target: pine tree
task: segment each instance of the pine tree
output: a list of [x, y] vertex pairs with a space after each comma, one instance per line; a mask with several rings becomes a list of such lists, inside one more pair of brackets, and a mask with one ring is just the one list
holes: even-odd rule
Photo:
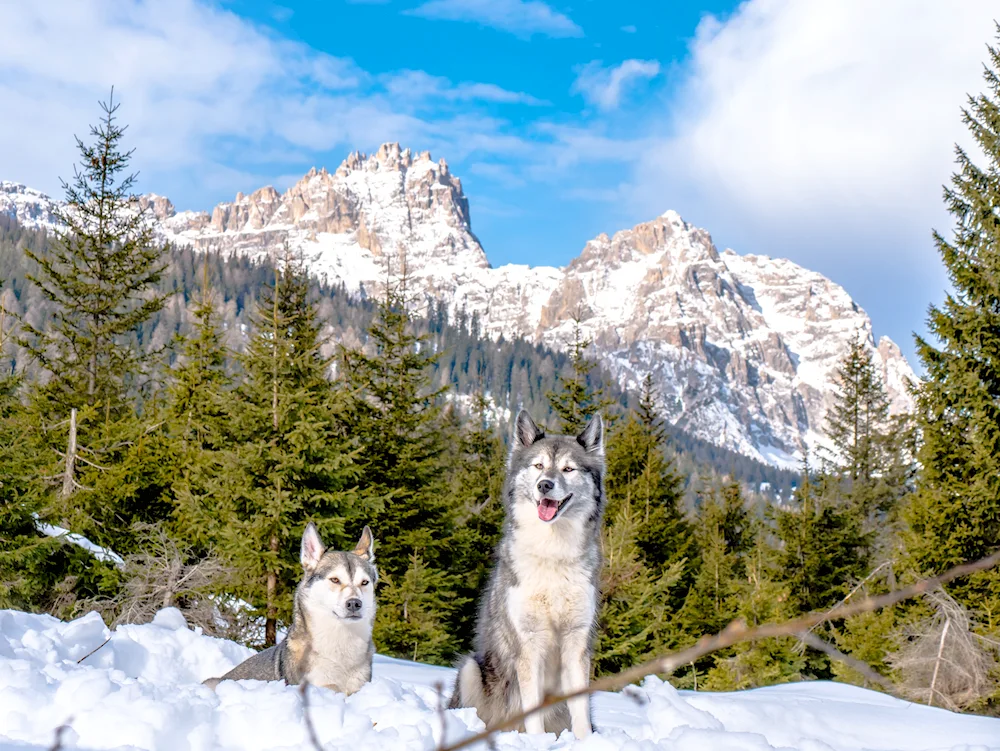
[[739, 603], [735, 597], [741, 581], [746, 578], [746, 555], [752, 549], [755, 539], [755, 526], [738, 484], [731, 483], [722, 487], [712, 485], [700, 495], [694, 531], [699, 553], [698, 569], [682, 610], [681, 617], [688, 634], [694, 638], [719, 632], [735, 618]]
[[[716, 658], [716, 664], [705, 677], [703, 685], [708, 690], [728, 691], [752, 688], [800, 680], [807, 665], [807, 659], [798, 648], [798, 640], [793, 637], [782, 637], [753, 642], [744, 642]], [[735, 615], [751, 627], [788, 620], [797, 614], [791, 603], [787, 586], [779, 582], [780, 578], [774, 564], [774, 551], [767, 543], [763, 532], [758, 529], [753, 547], [744, 558], [745, 578], [734, 587]]]
[[133, 190], [137, 175], [126, 173], [133, 152], [120, 150], [126, 128], [118, 125], [113, 97], [100, 105], [104, 114], [100, 124], [91, 129], [92, 146], [76, 139], [81, 159], [71, 184], [64, 182], [66, 208], [58, 211], [57, 218], [62, 227], [43, 255], [26, 248], [25, 255], [37, 264], [38, 272], [29, 277], [55, 310], [47, 330], [40, 330], [25, 322], [20, 342], [51, 375], [42, 390], [51, 412], [66, 418], [71, 408], [100, 407], [106, 420], [134, 410], [128, 390], [142, 380], [146, 358], [135, 344], [134, 335], [144, 322], [161, 310], [168, 296], [155, 290], [166, 267], [166, 249], [156, 241], [152, 225]]
[[342, 350], [342, 371], [354, 390], [349, 421], [361, 447], [361, 468], [367, 494], [384, 499], [371, 524], [379, 540], [379, 568], [382, 583], [374, 638], [384, 652], [404, 657], [419, 653], [428, 661], [445, 662], [456, 653], [459, 642], [453, 626], [467, 604], [459, 595], [466, 563], [452, 545], [458, 508], [447, 487], [447, 445], [440, 402], [442, 390], [430, 388], [431, 368], [441, 355], [430, 350], [426, 337], [414, 333], [405, 270], [397, 282], [388, 284], [369, 332], [369, 350]]
[[450, 472], [451, 478], [449, 494], [459, 511], [451, 544], [466, 574], [457, 593], [465, 603], [453, 629], [460, 642], [460, 650], [472, 649], [471, 638], [474, 633], [479, 599], [493, 566], [495, 549], [500, 540], [505, 513], [502, 495], [506, 458], [504, 443], [497, 429], [490, 402], [482, 391], [473, 395], [471, 413], [461, 433], [461, 449]]
[[25, 254], [38, 268], [29, 278], [52, 312], [45, 330], [23, 321], [19, 342], [48, 376], [29, 387], [34, 421], [44, 442], [37, 455], [38, 475], [54, 479], [55, 486], [39, 509], [41, 515], [124, 555], [134, 543], [133, 523], [160, 521], [170, 509], [165, 497], [173, 464], [158, 417], [155, 394], [145, 393], [142, 416], [137, 413], [136, 400], [149, 378], [151, 353], [140, 348], [137, 337], [142, 325], [161, 310], [168, 295], [157, 290], [166, 265], [165, 248], [159, 245], [138, 196], [133, 194], [136, 176], [127, 172], [132, 153], [120, 147], [126, 129], [117, 124], [117, 106], [112, 99], [102, 105], [103, 120], [91, 130], [93, 145], [76, 140], [81, 159], [71, 183], [64, 183], [67, 206], [59, 212], [61, 228], [43, 253], [26, 247]]
[[[560, 421], [560, 432], [569, 435], [578, 435], [594, 415], [602, 412], [615, 402], [605, 395], [603, 387], [591, 382], [591, 374], [598, 364], [587, 357], [587, 352], [592, 342], [583, 336], [579, 319], [574, 319], [573, 340], [569, 346], [570, 374], [559, 376], [557, 390], [549, 392], [547, 396], [552, 409]], [[611, 415], [604, 415], [606, 422], [611, 425]]]
[[216, 530], [218, 509], [212, 503], [225, 493], [218, 483], [229, 451], [235, 446], [231, 416], [231, 405], [227, 403], [232, 385], [226, 366], [229, 353], [224, 347], [216, 319], [214, 297], [208, 281], [208, 255], [203, 260], [201, 291], [194, 308], [194, 331], [186, 337], [178, 336], [180, 359], [170, 375], [167, 410], [171, 436], [178, 456], [178, 474], [172, 488], [175, 499], [171, 529], [177, 538], [184, 541], [184, 547], [205, 555], [218, 536]]
[[665, 606], [671, 598], [671, 591], [680, 580], [685, 561], [681, 559], [660, 567], [651, 567], [645, 563], [637, 541], [643, 523], [640, 510], [634, 507], [628, 495], [616, 505], [614, 515], [604, 532], [604, 566], [601, 583], [602, 600], [598, 620], [599, 626], [593, 668], [596, 675], [618, 672], [660, 654], [676, 644], [675, 614]]
[[[932, 306], [927, 324], [934, 340], [917, 337], [918, 354], [926, 369], [926, 378], [918, 394], [917, 422], [921, 438], [918, 487], [903, 515], [907, 526], [904, 539], [909, 564], [916, 574], [938, 573], [958, 563], [976, 560], [1000, 548], [1000, 72], [1000, 49], [989, 47], [989, 64], [984, 70], [987, 92], [969, 100], [962, 118], [983, 156], [979, 164], [962, 148], [956, 147], [958, 170], [944, 192], [945, 202], [956, 223], [951, 241], [935, 231], [934, 240], [948, 272], [951, 288], [942, 307]], [[1000, 573], [996, 569], [954, 582], [946, 589], [989, 630], [1000, 634]]]
[[827, 432], [838, 454], [833, 463], [833, 472], [840, 481], [846, 500], [857, 507], [872, 527], [882, 524], [897, 502], [906, 492], [912, 468], [905, 455], [907, 431], [903, 418], [892, 420], [889, 415], [889, 400], [872, 356], [861, 333], [857, 332], [850, 341], [848, 350], [837, 369], [835, 380], [835, 402], [827, 417]]
[[290, 623], [293, 589], [302, 576], [297, 547], [306, 521], [315, 521], [330, 544], [345, 543], [367, 521], [366, 508], [354, 490], [360, 474], [355, 452], [342, 426], [343, 399], [328, 378], [330, 361], [321, 354], [321, 340], [314, 306], [310, 303], [308, 280], [299, 262], [287, 254], [251, 318], [254, 334], [241, 361], [245, 376], [231, 397], [235, 446], [224, 454], [221, 471], [207, 501], [214, 505], [215, 527], [211, 530], [219, 552], [240, 574], [236, 592], [265, 616], [265, 645], [274, 645], [278, 623]]
[[790, 508], [778, 507], [771, 512], [775, 520], [775, 533], [781, 543], [778, 570], [784, 572], [782, 581], [788, 585], [791, 600], [802, 613], [831, 607], [848, 593], [851, 584], [861, 580], [868, 572], [869, 537], [862, 529], [862, 519], [856, 510], [837, 504], [831, 478], [824, 474], [814, 477], [804, 461], [802, 479]]
[[677, 586], [673, 587], [669, 607], [674, 610], [680, 607], [691, 581], [694, 541], [689, 523], [684, 514], [682, 481], [665, 452], [666, 433], [655, 407], [655, 391], [651, 379], [647, 377], [640, 395], [636, 411], [627, 417], [612, 434], [608, 441], [607, 466], [608, 523], [613, 523], [619, 503], [628, 498], [639, 523], [635, 526], [635, 542], [645, 563], [657, 572], [678, 563], [684, 563], [684, 574]]

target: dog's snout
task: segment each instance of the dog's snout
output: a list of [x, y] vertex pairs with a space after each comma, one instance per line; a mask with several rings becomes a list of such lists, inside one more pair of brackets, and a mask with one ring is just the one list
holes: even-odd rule
[[540, 493], [546, 494], [552, 491], [554, 487], [554, 483], [550, 480], [546, 479], [542, 479], [537, 483], [537, 487]]
[[346, 601], [346, 607], [349, 613], [354, 614], [358, 613], [362, 607], [362, 600], [358, 598], [351, 598]]

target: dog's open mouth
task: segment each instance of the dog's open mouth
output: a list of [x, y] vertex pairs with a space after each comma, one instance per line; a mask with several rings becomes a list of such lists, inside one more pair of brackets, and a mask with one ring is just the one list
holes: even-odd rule
[[561, 500], [557, 500], [546, 497], [541, 499], [538, 505], [538, 515], [540, 519], [547, 522], [553, 520], [563, 505], [571, 499], [572, 493]]

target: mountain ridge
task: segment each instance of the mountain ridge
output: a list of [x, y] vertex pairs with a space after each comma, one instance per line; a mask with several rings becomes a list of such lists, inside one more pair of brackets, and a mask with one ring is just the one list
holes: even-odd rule
[[[472, 228], [469, 200], [444, 160], [386, 143], [371, 155], [353, 151], [334, 172], [314, 168], [282, 194], [269, 185], [215, 206], [211, 212], [176, 211], [168, 198], [151, 194], [143, 197], [163, 239], [193, 248], [272, 257], [286, 244], [303, 254], [311, 272], [361, 295], [377, 295], [385, 281], [405, 268], [412, 290], [478, 315], [484, 332], [493, 338], [518, 336], [559, 349], [565, 348], [577, 323], [622, 388], [633, 389], [651, 372], [661, 392], [661, 410], [672, 424], [701, 438], [777, 466], [794, 467], [803, 454], [827, 445], [822, 423], [832, 400], [831, 378], [851, 336], [861, 333], [879, 364], [895, 412], [914, 409], [905, 383], [917, 376], [889, 337], [874, 340], [870, 319], [841, 286], [788, 260], [717, 249], [707, 231], [692, 225], [672, 211], [619, 232], [597, 235], [564, 267], [509, 265], [493, 267]], [[56, 202], [24, 186], [0, 182], [0, 210], [31, 226], [53, 227]]]

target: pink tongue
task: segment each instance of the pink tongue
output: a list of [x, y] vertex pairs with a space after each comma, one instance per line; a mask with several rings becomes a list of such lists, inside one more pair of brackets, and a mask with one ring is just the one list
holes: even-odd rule
[[552, 521], [558, 510], [558, 503], [552, 499], [544, 498], [538, 506], [538, 517], [544, 521]]

